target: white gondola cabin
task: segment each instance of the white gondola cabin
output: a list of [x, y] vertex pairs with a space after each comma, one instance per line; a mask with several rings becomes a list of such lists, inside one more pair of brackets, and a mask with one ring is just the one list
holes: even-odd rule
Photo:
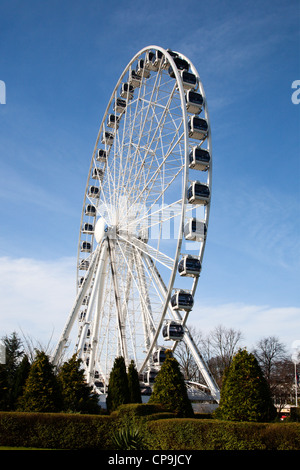
[[166, 357], [166, 349], [162, 347], [161, 347], [154, 351], [152, 359], [153, 359], [153, 364], [156, 366], [160, 366], [165, 361]]
[[137, 64], [136, 71], [137, 75], [141, 77], [149, 78], [150, 76], [150, 71], [145, 68], [144, 64], [145, 64], [143, 59], [140, 59]]
[[91, 234], [93, 233], [94, 227], [92, 224], [88, 223], [84, 223], [82, 227], [82, 233]]
[[96, 207], [90, 204], [88, 204], [85, 209], [85, 215], [90, 216], [96, 216]]
[[[189, 67], [189, 63], [184, 59], [182, 59], [179, 57], [175, 57], [174, 60], [176, 66], [179, 71], [188, 71]], [[170, 65], [168, 72], [171, 78], [175, 78], [175, 73], [172, 67]]]
[[122, 84], [120, 92], [121, 97], [127, 100], [131, 100], [133, 98], [134, 94], [134, 90], [133, 86], [126, 82]]
[[114, 113], [115, 112], [120, 113], [120, 114], [124, 112], [126, 108], [126, 100], [119, 98], [117, 98], [113, 106]]
[[96, 154], [96, 160], [99, 162], [106, 162], [107, 158], [107, 152], [103, 149], [98, 149], [97, 153]]
[[97, 179], [101, 181], [102, 183], [104, 175], [104, 170], [100, 168], [96, 167], [93, 170], [92, 174], [92, 178], [95, 179]]
[[192, 90], [196, 88], [197, 84], [197, 77], [192, 73], [185, 70], [182, 70], [180, 73], [182, 81], [183, 87], [187, 90], [192, 89]]
[[158, 371], [154, 369], [147, 370], [149, 371], [144, 372], [143, 377], [143, 382], [148, 385], [149, 385], [153, 384], [158, 373]]
[[178, 267], [178, 271], [180, 275], [180, 276], [195, 277], [199, 276], [201, 271], [201, 264], [199, 258], [191, 256], [192, 255], [184, 255], [180, 261], [179, 262]]
[[155, 54], [152, 58], [152, 61], [153, 67], [155, 70], [156, 71], [158, 70], [160, 65], [162, 64], [163, 58], [164, 57], [162, 52], [157, 50], [156, 49]]
[[186, 103], [187, 111], [190, 113], [195, 114], [199, 114], [201, 111], [204, 102], [203, 98], [201, 94], [192, 90], [187, 90], [186, 95]]
[[189, 188], [188, 187], [187, 196], [188, 202], [192, 204], [206, 205], [209, 203], [210, 197], [210, 193], [208, 185], [197, 181], [193, 181], [195, 182], [192, 182]]
[[202, 140], [207, 137], [208, 131], [208, 125], [206, 120], [194, 115], [190, 117], [188, 124], [189, 130], [189, 137], [194, 138], [192, 139]]
[[204, 241], [205, 237], [206, 237], [207, 229], [205, 222], [202, 221], [195, 218], [190, 218], [187, 222], [184, 227], [184, 236], [186, 240], [193, 241]]
[[84, 241], [81, 244], [81, 249], [80, 247], [81, 252], [89, 252], [89, 254], [92, 250], [92, 246], [90, 242]]
[[78, 266], [80, 270], [88, 270], [89, 266], [89, 261], [84, 259], [82, 260], [80, 260], [79, 265], [80, 266]]
[[114, 114], [109, 114], [107, 120], [107, 126], [111, 128], [118, 129], [119, 127], [119, 122], [120, 118]]
[[94, 186], [90, 186], [88, 192], [88, 196], [91, 198], [95, 198], [95, 199], [99, 198], [100, 194], [100, 189], [98, 187]]
[[188, 311], [192, 309], [194, 302], [193, 296], [190, 293], [183, 290], [178, 290], [172, 295], [171, 300], [171, 305], [174, 310], [184, 310]]
[[145, 57], [145, 61], [144, 65], [147, 70], [153, 71], [157, 70], [156, 66], [154, 65], [155, 61], [155, 57], [156, 57], [155, 53], [152, 51], [147, 51]]
[[172, 321], [168, 321], [163, 327], [162, 334], [165, 340], [167, 341], [171, 340], [176, 341], [181, 341], [184, 335], [184, 330], [182, 324], [178, 322]]
[[195, 146], [191, 151], [189, 154], [189, 167], [192, 169], [204, 171], [208, 170], [210, 163], [210, 155], [209, 151], [200, 147]]
[[[169, 68], [170, 64], [166, 56], [164, 56], [164, 59], [162, 64], [162, 68], [167, 69]], [[178, 55], [178, 54], [169, 49], [167, 49], [167, 51], [171, 56], [173, 59], [179, 56]]]
[[106, 131], [103, 132], [102, 141], [101, 139], [102, 144], [110, 145], [114, 144], [113, 143], [114, 136], [113, 133]]
[[129, 74], [129, 78], [128, 81], [130, 85], [134, 88], [140, 87], [141, 83], [141, 76], [138, 75], [135, 70], [131, 70]]

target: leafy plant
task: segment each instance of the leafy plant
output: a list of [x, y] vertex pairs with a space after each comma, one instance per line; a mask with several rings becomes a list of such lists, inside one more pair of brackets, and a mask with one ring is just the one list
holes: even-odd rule
[[113, 434], [112, 439], [114, 446], [116, 450], [141, 450], [145, 449], [142, 436], [140, 432], [137, 428], [130, 427], [126, 427], [119, 430]]

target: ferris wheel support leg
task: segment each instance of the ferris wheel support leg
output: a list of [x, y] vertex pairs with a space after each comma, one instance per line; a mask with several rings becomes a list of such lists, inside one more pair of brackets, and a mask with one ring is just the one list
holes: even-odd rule
[[144, 266], [143, 266], [140, 253], [135, 249], [135, 262], [137, 267], [139, 287], [143, 314], [143, 326], [144, 330], [145, 346], [148, 351], [155, 335], [155, 331], [153, 325], [153, 321], [151, 304], [144, 270]]
[[128, 359], [126, 339], [125, 332], [125, 325], [122, 313], [121, 303], [120, 300], [119, 285], [117, 277], [117, 269], [115, 253], [115, 243], [109, 239], [108, 242], [108, 251], [110, 259], [110, 263], [114, 290], [116, 306], [116, 310], [118, 330], [118, 336], [119, 340], [118, 347], [118, 355], [124, 356], [125, 364], [128, 364]]
[[94, 322], [94, 327], [92, 332], [91, 345], [91, 350], [89, 360], [89, 364], [87, 376], [87, 381], [89, 384], [94, 377], [93, 373], [95, 358], [98, 343], [99, 331], [99, 322], [104, 300], [104, 294], [105, 276], [107, 265], [108, 260], [108, 256], [107, 241], [105, 240], [103, 244], [103, 248], [101, 251], [99, 263], [95, 280], [95, 298], [92, 302], [97, 301], [97, 305]]
[[83, 283], [81, 288], [78, 293], [74, 304], [69, 316], [62, 334], [55, 351], [52, 360], [54, 365], [58, 365], [62, 355], [64, 347], [65, 347], [68, 341], [70, 332], [73, 326], [75, 320], [78, 316], [79, 310], [82, 304], [82, 302], [91, 284], [93, 278], [95, 267], [97, 264], [99, 253], [99, 249], [97, 249], [94, 257], [88, 272], [88, 274]]

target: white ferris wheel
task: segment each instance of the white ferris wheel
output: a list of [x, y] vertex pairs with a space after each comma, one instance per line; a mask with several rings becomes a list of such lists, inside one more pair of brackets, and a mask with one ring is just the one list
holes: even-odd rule
[[81, 217], [77, 269], [77, 295], [54, 355], [54, 363], [59, 363], [66, 349], [74, 340], [75, 351], [83, 362], [87, 380], [100, 394], [106, 391], [110, 372], [116, 357], [123, 356], [127, 365], [133, 360], [145, 385], [151, 385], [165, 357], [165, 349], [175, 350], [179, 340], [183, 341], [190, 352], [205, 382], [204, 386], [215, 400], [219, 402], [219, 390], [187, 327], [187, 320], [194, 303], [194, 298], [201, 270], [208, 228], [211, 192], [212, 157], [210, 125], [204, 89], [196, 68], [183, 54], [154, 46], [149, 46], [139, 51], [131, 60], [121, 75], [113, 91], [102, 120], [90, 164]]

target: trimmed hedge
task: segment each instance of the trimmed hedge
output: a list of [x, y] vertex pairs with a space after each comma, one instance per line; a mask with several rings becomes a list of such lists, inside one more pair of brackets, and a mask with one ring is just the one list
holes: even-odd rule
[[230, 422], [213, 419], [181, 418], [175, 418], [172, 413], [165, 413], [161, 407], [154, 405], [140, 405], [123, 405], [115, 412], [110, 415], [89, 415], [54, 413], [32, 413], [0, 412], [0, 446], [45, 448], [50, 449], [79, 449], [114, 450], [113, 437], [115, 433], [123, 429], [138, 429], [143, 442], [143, 447], [152, 450], [300, 450], [300, 423], [268, 423]]
[[29, 447], [53, 449], [112, 449], [111, 434], [113, 421], [109, 416], [69, 414], [59, 413], [32, 413], [0, 412], [0, 446], [23, 447]]
[[149, 449], [156, 450], [269, 450], [300, 450], [300, 425], [296, 423], [264, 423], [242, 422], [232, 422], [216, 420], [180, 419], [168, 419], [148, 422], [148, 431], [147, 444]]

